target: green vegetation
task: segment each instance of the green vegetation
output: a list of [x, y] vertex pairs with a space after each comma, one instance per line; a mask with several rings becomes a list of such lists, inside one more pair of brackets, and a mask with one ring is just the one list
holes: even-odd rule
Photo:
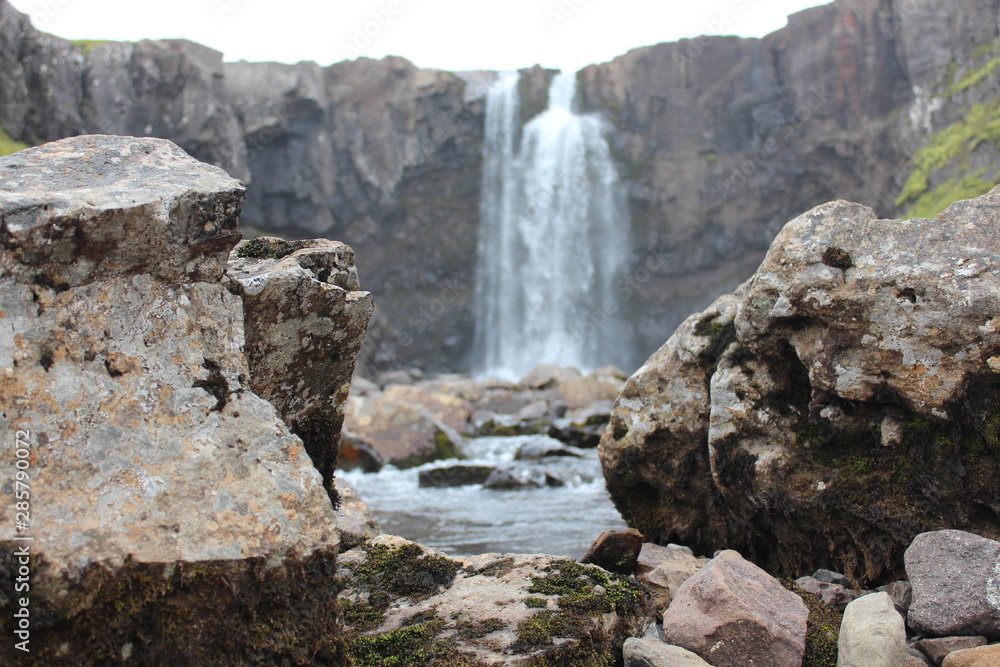
[[548, 599], [538, 597], [530, 596], [524, 599], [524, 603], [527, 607], [532, 608], [543, 608], [548, 606]]
[[314, 243], [310, 241], [285, 241], [278, 239], [258, 237], [240, 246], [236, 255], [241, 258], [266, 259], [279, 259], [301, 249], [311, 247]]
[[722, 324], [715, 322], [711, 319], [706, 319], [698, 324], [695, 329], [694, 334], [698, 336], [709, 338], [711, 343], [702, 354], [702, 360], [710, 366], [714, 366], [731, 343], [736, 340], [736, 329], [734, 323]]
[[84, 56], [88, 55], [97, 47], [107, 42], [108, 40], [81, 39], [79, 40], [71, 40], [71, 44], [79, 50]]
[[619, 577], [595, 566], [582, 565], [573, 561], [562, 561], [546, 568], [546, 575], [534, 578], [527, 592], [548, 595], [558, 595], [557, 603], [562, 609], [606, 613], [613, 611], [622, 616], [633, 615], [644, 605], [647, 593], [640, 585], [627, 578]]
[[[933, 218], [940, 212], [942, 203], [950, 204], [958, 198], [968, 198], [982, 195], [989, 191], [993, 184], [983, 179], [985, 170], [969, 174], [971, 154], [981, 145], [988, 142], [1000, 147], [1000, 99], [987, 104], [977, 104], [970, 109], [964, 118], [931, 137], [930, 142], [916, 153], [913, 162], [913, 169], [895, 204], [901, 207], [910, 203], [909, 216]], [[936, 173], [947, 167], [956, 167], [965, 175], [948, 181], [932, 189], [931, 180]]]
[[23, 142], [13, 139], [1, 125], [0, 127], [0, 157], [8, 155], [18, 151], [23, 150], [29, 147], [29, 145]]
[[907, 217], [933, 219], [952, 204], [958, 201], [975, 198], [989, 192], [996, 184], [984, 179], [987, 169], [983, 169], [976, 172], [956, 177], [945, 182], [922, 195], [908, 210]]
[[799, 595], [809, 610], [807, 625], [806, 648], [802, 667], [836, 667], [837, 663], [839, 634], [843, 616], [840, 612], [822, 602], [818, 596], [805, 592], [791, 579], [782, 579], [781, 583], [790, 591]]
[[458, 651], [454, 639], [437, 637], [443, 626], [443, 621], [436, 620], [408, 626], [389, 632], [376, 635], [357, 637], [348, 641], [347, 652], [354, 661], [356, 667], [474, 667], [480, 663], [470, 656]]

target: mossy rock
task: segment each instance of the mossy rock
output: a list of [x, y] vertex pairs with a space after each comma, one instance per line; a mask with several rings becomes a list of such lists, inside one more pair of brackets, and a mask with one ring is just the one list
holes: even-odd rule
[[[30, 654], [20, 656], [16, 664], [37, 666], [119, 664], [238, 665], [347, 664], [341, 633], [335, 549], [325, 549], [303, 558], [291, 553], [277, 560], [266, 558], [190, 562], [144, 563], [127, 560], [120, 565], [94, 563], [71, 582], [53, 578], [43, 557], [33, 561]], [[0, 581], [14, 571], [13, 542], [0, 543]], [[1, 603], [0, 631], [13, 637], [12, 608]]]

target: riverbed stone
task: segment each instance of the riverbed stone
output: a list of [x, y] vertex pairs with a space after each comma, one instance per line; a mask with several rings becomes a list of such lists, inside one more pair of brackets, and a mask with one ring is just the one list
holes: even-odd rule
[[643, 542], [643, 535], [634, 529], [625, 530], [610, 530], [602, 532], [579, 561], [583, 563], [596, 565], [610, 572], [628, 576], [635, 572]]
[[555, 439], [545, 436], [540, 436], [530, 440], [519, 447], [515, 455], [515, 460], [524, 461], [535, 461], [549, 457], [567, 457], [580, 458], [582, 453], [567, 446]]
[[436, 460], [454, 458], [464, 458], [463, 448], [464, 440], [460, 434], [436, 417], [424, 405], [399, 402], [383, 393], [375, 396], [349, 397], [345, 407], [345, 428], [356, 434], [373, 446], [386, 463], [390, 463], [402, 469], [415, 467]]
[[995, 667], [1000, 664], [1000, 644], [992, 644], [992, 645], [973, 648], [962, 649], [949, 654], [945, 657], [941, 667]]
[[651, 622], [652, 609], [644, 590], [630, 579], [560, 557], [541, 555], [488, 554], [458, 559], [397, 537], [383, 535], [360, 547], [342, 554], [342, 568], [346, 586], [341, 598], [345, 611], [349, 653], [387, 662], [400, 650], [411, 658], [420, 655], [426, 665], [435, 657], [481, 661], [474, 664], [527, 666], [531, 664], [578, 665], [612, 663], [620, 656], [621, 645], [628, 637], [642, 636]]
[[801, 598], [783, 587], [778, 581], [734, 551], [728, 550], [722, 552], [696, 574], [682, 584], [669, 608], [663, 614], [663, 629], [666, 641], [694, 652], [716, 667], [735, 667], [750, 664], [773, 667], [801, 664], [805, 650], [808, 610]]
[[338, 468], [345, 471], [358, 470], [369, 473], [378, 472], [385, 465], [382, 457], [374, 447], [360, 436], [342, 428], [338, 454]]
[[842, 612], [851, 601], [856, 597], [853, 592], [845, 588], [841, 585], [817, 580], [813, 577], [801, 577], [795, 580], [796, 584], [805, 591], [817, 596], [826, 604]]
[[689, 548], [671, 544], [664, 547], [646, 542], [639, 553], [635, 576], [649, 588], [660, 615], [667, 609], [682, 584], [695, 574], [709, 561], [695, 557]]
[[986, 645], [988, 641], [984, 636], [965, 636], [961, 637], [947, 637], [922, 639], [912, 644], [936, 665], [940, 665], [948, 654], [964, 649]]
[[909, 625], [916, 631], [932, 637], [942, 637], [956, 635], [983, 635], [991, 639], [1000, 639], [1000, 542], [959, 530], [945, 530], [919, 534], [905, 553], [907, 575], [913, 587], [913, 597], [908, 616]]
[[880, 592], [861, 597], [850, 603], [845, 610], [839, 637], [837, 667], [900, 667], [904, 661], [906, 650], [906, 633], [904, 621], [895, 608], [888, 594]]
[[454, 465], [421, 470], [418, 474], [418, 486], [423, 487], [443, 488], [479, 484], [485, 483], [496, 466], [484, 465]]
[[625, 641], [623, 648], [624, 667], [712, 667], [698, 655], [680, 647], [666, 644], [656, 639], [642, 638], [631, 638]]
[[[301, 440], [284, 424], [274, 406], [253, 392], [246, 355], [243, 302], [223, 281], [228, 254], [239, 238], [238, 221], [245, 188], [220, 169], [196, 162], [168, 140], [83, 135], [0, 158], [0, 438], [5, 444], [23, 440], [29, 465], [23, 482], [33, 501], [26, 527], [16, 530], [14, 484], [0, 485], [0, 578], [9, 579], [16, 567], [13, 551], [26, 543], [31, 553], [31, 653], [20, 657], [29, 665], [119, 663], [126, 645], [134, 662], [157, 663], [166, 655], [179, 664], [342, 662], [336, 573], [339, 540], [332, 504]], [[11, 639], [14, 599], [0, 599], [0, 631]], [[0, 477], [15, 481], [15, 456], [0, 458]]]

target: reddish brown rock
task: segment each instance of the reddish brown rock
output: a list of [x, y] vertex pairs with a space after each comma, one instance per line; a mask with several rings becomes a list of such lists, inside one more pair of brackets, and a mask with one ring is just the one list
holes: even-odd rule
[[724, 551], [681, 586], [673, 602], [663, 616], [663, 630], [666, 642], [696, 653], [715, 667], [744, 667], [750, 664], [760, 667], [784, 667], [801, 664], [805, 650], [808, 610], [800, 597], [784, 588], [777, 580], [733, 551]]
[[636, 530], [630, 529], [623, 531], [609, 530], [601, 533], [579, 562], [586, 564], [594, 564], [610, 572], [626, 575], [631, 575], [635, 570], [643, 543], [643, 535]]

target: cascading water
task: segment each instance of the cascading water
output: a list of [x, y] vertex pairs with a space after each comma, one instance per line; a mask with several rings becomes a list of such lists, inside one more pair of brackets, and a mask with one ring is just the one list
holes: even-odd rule
[[504, 75], [487, 95], [485, 162], [483, 181], [477, 293], [477, 348], [480, 353], [480, 373], [515, 380], [541, 362], [585, 369], [608, 363], [621, 363], [629, 345], [619, 318], [613, 285], [627, 258], [629, 222], [624, 193], [616, 172], [605, 136], [607, 127], [599, 118], [575, 113], [576, 75], [559, 73], [551, 83], [548, 109], [521, 128], [521, 107], [518, 94], [518, 74]]

